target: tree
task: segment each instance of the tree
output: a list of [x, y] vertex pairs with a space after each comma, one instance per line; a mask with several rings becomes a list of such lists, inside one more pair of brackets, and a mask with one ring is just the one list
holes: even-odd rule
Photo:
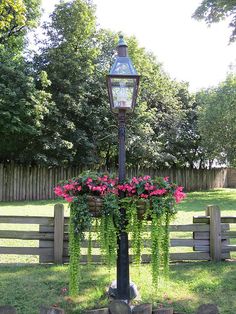
[[218, 22], [228, 17], [231, 18], [229, 25], [229, 26], [232, 30], [232, 32], [230, 38], [230, 42], [234, 42], [236, 39], [236, 0], [203, 0], [200, 5], [196, 10], [193, 15], [194, 18], [198, 20], [205, 20], [206, 23], [210, 25], [210, 24]]
[[35, 59], [36, 70], [41, 73], [42, 69], [48, 73], [48, 77], [52, 84], [46, 89], [52, 94], [52, 98], [56, 105], [56, 109], [45, 122], [46, 123], [42, 137], [42, 141], [46, 142], [48, 149], [46, 155], [51, 156], [54, 162], [69, 163], [91, 164], [97, 162], [96, 139], [92, 128], [99, 128], [100, 122], [96, 115], [97, 110], [95, 101], [97, 96], [93, 90], [94, 83], [93, 76], [95, 70], [96, 64], [97, 49], [96, 44], [96, 29], [94, 8], [90, 1], [76, 0], [65, 3], [62, 3], [57, 6], [51, 17], [51, 22], [45, 25], [45, 32], [48, 38], [40, 53]]
[[[14, 160], [24, 162], [30, 162], [38, 159], [38, 154], [37, 139], [41, 133], [42, 121], [53, 104], [50, 100], [50, 95], [44, 91], [44, 88], [36, 89], [35, 75], [30, 63], [26, 61], [23, 55], [26, 43], [25, 36], [28, 29], [36, 26], [39, 14], [40, 0], [18, 0], [14, 1], [8, 0], [3, 0], [0, 5], [1, 18], [0, 19], [0, 74], [0, 116], [1, 114], [0, 129], [1, 142], [0, 151], [0, 161]], [[41, 84], [46, 84], [47, 80], [43, 72], [39, 74], [38, 80]]]
[[12, 46], [9, 44], [23, 43], [23, 38], [27, 30], [31, 29], [37, 25], [40, 14], [40, 6], [41, 0], [2, 0], [0, 4], [0, 45]]
[[201, 91], [197, 95], [197, 101], [200, 105], [199, 120], [199, 128], [202, 139], [202, 146], [206, 153], [207, 157], [211, 162], [215, 159], [223, 163], [229, 162], [232, 166], [236, 164], [236, 128], [235, 124], [236, 118], [236, 78], [235, 74], [229, 74], [225, 81], [215, 88]]

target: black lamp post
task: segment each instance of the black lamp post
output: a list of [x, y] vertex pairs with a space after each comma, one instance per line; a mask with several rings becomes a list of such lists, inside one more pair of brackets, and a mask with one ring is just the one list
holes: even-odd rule
[[[118, 129], [119, 147], [119, 183], [123, 183], [125, 179], [125, 164], [126, 160], [125, 145], [125, 121], [126, 113], [131, 113], [133, 110], [136, 104], [139, 82], [139, 77], [128, 55], [127, 45], [124, 41], [121, 35], [119, 41], [117, 49], [118, 54], [107, 78], [108, 92], [112, 112], [118, 115], [118, 121], [119, 125]], [[117, 265], [117, 299], [122, 300], [129, 301], [130, 299], [129, 262], [129, 256], [128, 235], [125, 231], [121, 231], [118, 240]], [[125, 208], [120, 208], [121, 216], [121, 220], [124, 228], [126, 223], [125, 214]], [[120, 192], [119, 197], [125, 197], [124, 192]], [[125, 230], [125, 228], [121, 229]]]

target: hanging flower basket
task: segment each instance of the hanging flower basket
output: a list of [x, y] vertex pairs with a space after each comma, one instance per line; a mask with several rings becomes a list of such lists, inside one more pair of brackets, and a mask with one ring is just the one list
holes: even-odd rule
[[87, 197], [87, 202], [90, 214], [95, 218], [101, 217], [101, 215], [104, 203], [102, 197], [95, 196], [89, 195]]
[[[122, 183], [118, 183], [118, 179], [105, 174], [100, 175], [90, 172], [86, 172], [80, 176], [60, 183], [54, 190], [57, 196], [62, 197], [70, 203], [70, 232], [69, 236], [70, 272], [70, 295], [76, 295], [78, 291], [78, 282], [80, 249], [80, 245], [85, 233], [91, 229], [93, 218], [98, 218], [98, 228], [101, 251], [104, 255], [104, 260], [110, 267], [116, 260], [117, 243], [116, 239], [120, 232], [121, 224], [120, 208], [125, 208], [127, 225], [125, 230], [130, 233], [133, 243], [132, 247], [135, 263], [140, 263], [141, 259], [144, 225], [147, 220], [151, 221], [151, 259], [153, 283], [157, 285], [161, 267], [163, 267], [165, 276], [168, 272], [169, 258], [169, 224], [171, 219], [176, 213], [176, 205], [186, 196], [182, 187], [170, 182], [168, 177], [163, 178], [159, 177], [153, 179], [149, 176], [135, 177]], [[121, 191], [126, 196], [122, 198], [118, 198]], [[91, 245], [89, 245], [89, 251], [91, 254]]]

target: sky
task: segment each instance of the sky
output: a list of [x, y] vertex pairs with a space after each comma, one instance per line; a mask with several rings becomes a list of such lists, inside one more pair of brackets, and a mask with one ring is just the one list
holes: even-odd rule
[[[231, 31], [228, 27], [227, 20], [208, 27], [204, 21], [199, 22], [190, 17], [201, 2], [201, 0], [105, 0], [92, 0], [97, 7], [96, 14], [98, 27], [105, 28], [115, 31], [120, 31], [125, 35], [129, 36], [134, 35], [138, 40], [140, 46], [153, 53], [157, 58], [158, 62], [162, 63], [165, 71], [169, 74], [172, 79], [189, 82], [190, 91], [196, 91], [202, 88], [214, 86], [225, 79], [228, 72], [230, 64], [236, 64], [236, 43], [229, 45], [228, 43]], [[43, 20], [47, 19], [54, 6], [60, 0], [42, 0], [42, 6], [44, 10]]]

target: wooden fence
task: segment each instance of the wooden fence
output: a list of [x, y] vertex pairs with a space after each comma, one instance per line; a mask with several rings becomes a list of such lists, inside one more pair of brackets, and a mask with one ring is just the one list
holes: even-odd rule
[[[54, 217], [16, 216], [0, 216], [0, 241], [4, 244], [4, 239], [20, 239], [26, 241], [25, 246], [19, 247], [10, 247], [5, 245], [0, 246], [0, 254], [33, 255], [39, 256], [39, 263], [66, 263], [69, 261], [68, 250], [68, 217], [64, 217], [64, 208], [62, 204], [57, 204], [54, 208]], [[236, 224], [236, 217], [220, 217], [220, 210], [214, 206], [209, 206], [207, 210], [207, 216], [193, 217], [193, 224], [183, 225], [170, 225], [171, 239], [170, 246], [177, 251], [170, 254], [171, 261], [208, 260], [218, 261], [222, 259], [230, 258], [230, 252], [236, 251], [236, 245], [230, 244], [230, 238], [236, 238], [236, 232], [230, 229], [231, 224]], [[34, 224], [38, 225], [38, 231], [1, 230], [2, 224], [11, 224], [15, 225], [20, 224]], [[101, 263], [102, 261], [99, 248], [99, 244], [96, 238], [95, 228], [93, 229], [92, 252], [92, 261], [96, 263]], [[87, 263], [87, 257], [88, 240], [84, 240], [82, 244], [82, 252], [81, 263]], [[27, 240], [38, 240], [40, 244], [36, 247], [27, 246]], [[150, 262], [150, 256], [147, 250], [147, 254], [143, 254], [142, 259], [143, 262]], [[191, 252], [177, 252], [181, 248], [187, 248]], [[146, 240], [144, 245], [147, 249], [150, 245], [150, 240]], [[182, 236], [177, 236], [180, 231]], [[15, 262], [18, 262], [16, 257]], [[132, 240], [130, 243], [132, 247]]]
[[[81, 173], [82, 169], [78, 167], [44, 167], [39, 165], [33, 166], [18, 165], [13, 163], [7, 164], [0, 164], [0, 201], [38, 200], [55, 199], [53, 189], [60, 180], [68, 179], [76, 176]], [[141, 168], [131, 168], [127, 170], [127, 177], [131, 177], [144, 174], [148, 174], [152, 176], [169, 176], [170, 180], [184, 186], [185, 191], [202, 190], [206, 190], [214, 188], [228, 187], [227, 178], [227, 169], [198, 170], [194, 169], [173, 169], [157, 170]], [[233, 174], [229, 177], [233, 178]]]

